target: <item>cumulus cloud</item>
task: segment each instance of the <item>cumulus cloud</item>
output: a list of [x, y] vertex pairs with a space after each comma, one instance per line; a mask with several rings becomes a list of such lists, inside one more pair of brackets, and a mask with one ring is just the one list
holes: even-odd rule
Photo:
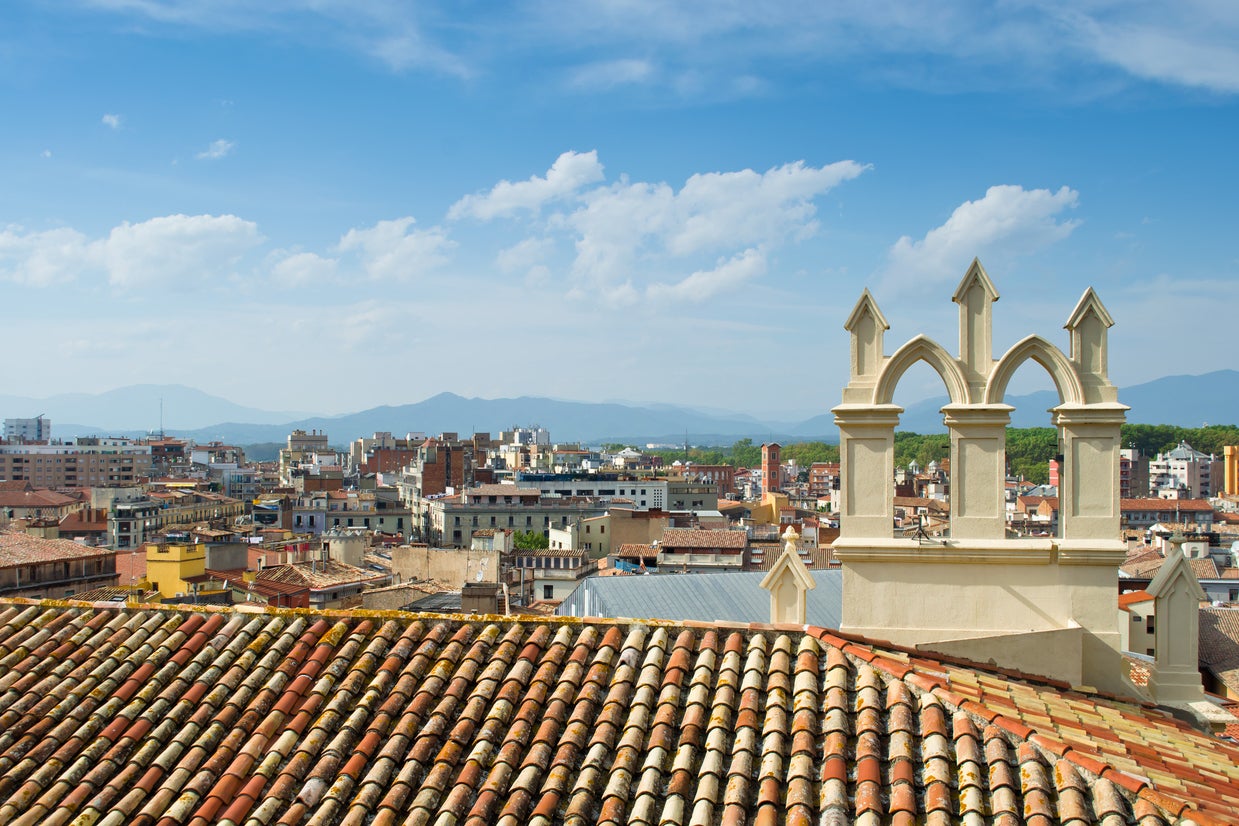
[[215, 277], [227, 272], [244, 254], [264, 241], [255, 224], [232, 215], [185, 215], [177, 214], [152, 219], [136, 224], [125, 223], [113, 229], [107, 238], [92, 245], [107, 273], [109, 282], [116, 287], [133, 288], [161, 283], [192, 282]]
[[549, 238], [527, 238], [516, 244], [500, 251], [496, 257], [496, 264], [502, 272], [509, 273], [520, 271], [526, 271], [542, 263], [548, 256], [554, 248], [554, 241]]
[[763, 275], [766, 270], [766, 258], [758, 249], [749, 249], [727, 260], [719, 262], [718, 266], [708, 271], [697, 271], [675, 284], [651, 284], [647, 291], [652, 299], [669, 302], [701, 302], [716, 294], [739, 286], [745, 282]]
[[197, 153], [196, 158], [202, 160], [214, 160], [223, 158], [232, 152], [235, 147], [235, 143], [224, 139], [217, 139], [211, 143], [207, 149], [201, 152]]
[[692, 175], [678, 193], [665, 183], [621, 182], [583, 194], [584, 206], [560, 220], [575, 233], [576, 257], [573, 266], [574, 275], [596, 285], [614, 284], [629, 279], [639, 263], [650, 259], [669, 263], [699, 255], [730, 256], [749, 248], [773, 249], [793, 238], [803, 238], [817, 231], [815, 199], [843, 182], [859, 176], [869, 167], [849, 160], [814, 168], [800, 161], [773, 168], [764, 173], [747, 170]]
[[88, 239], [81, 233], [68, 228], [61, 228], [40, 232], [27, 232], [19, 226], [9, 226], [0, 231], [0, 278], [15, 283], [29, 286], [44, 287], [73, 281], [79, 272], [91, 264], [92, 253]]
[[367, 229], [351, 229], [341, 239], [336, 249], [342, 253], [354, 253], [359, 256], [364, 270], [370, 278], [378, 280], [408, 280], [430, 271], [448, 262], [447, 253], [456, 246], [440, 226], [422, 230], [412, 229], [416, 219], [409, 216], [397, 219], [382, 221]]
[[230, 215], [169, 215], [134, 224], [125, 223], [112, 229], [106, 237], [92, 241], [76, 230], [63, 228], [40, 232], [25, 232], [19, 227], [9, 227], [0, 233], [0, 277], [29, 286], [49, 286], [74, 281], [86, 275], [103, 274], [112, 286], [125, 289], [164, 283], [187, 283], [220, 277], [246, 252], [264, 241], [255, 224]]
[[998, 249], [1005, 255], [1029, 253], [1065, 238], [1080, 224], [1078, 220], [1060, 218], [1062, 212], [1077, 206], [1078, 192], [1065, 186], [1054, 192], [1047, 189], [1026, 190], [1017, 185], [990, 186], [983, 198], [960, 204], [944, 224], [931, 230], [919, 241], [904, 235], [889, 250], [886, 278], [906, 285], [943, 282], [959, 277], [972, 259]]
[[276, 282], [288, 287], [296, 287], [328, 282], [335, 277], [338, 267], [338, 260], [307, 252], [300, 252], [278, 257], [270, 268], [271, 276]]
[[101, 122], [105, 125], [114, 130], [120, 129], [122, 117], [118, 114], [105, 113], [101, 118]]
[[626, 176], [607, 184], [596, 152], [563, 152], [545, 175], [517, 183], [502, 180], [488, 192], [460, 199], [449, 212], [451, 219], [467, 216], [485, 219], [508, 214], [531, 230], [528, 238], [501, 251], [495, 261], [502, 273], [526, 271], [526, 278], [541, 283], [551, 279], [550, 259], [559, 244], [574, 249], [564, 291], [567, 297], [627, 307], [642, 300], [684, 299], [701, 301], [765, 273], [768, 254], [781, 246], [813, 235], [818, 229], [816, 200], [842, 183], [860, 175], [869, 167], [849, 159], [817, 167], [798, 160], [760, 172], [750, 169], [693, 174], [678, 190], [667, 182], [632, 181]]
[[559, 156], [544, 177], [532, 176], [527, 181], [517, 182], [502, 180], [487, 193], [466, 196], [455, 203], [448, 212], [448, 218], [452, 220], [468, 217], [486, 220], [524, 210], [536, 211], [546, 203], [573, 195], [582, 187], [603, 180], [603, 167], [598, 161], [596, 150], [580, 154], [570, 150]]

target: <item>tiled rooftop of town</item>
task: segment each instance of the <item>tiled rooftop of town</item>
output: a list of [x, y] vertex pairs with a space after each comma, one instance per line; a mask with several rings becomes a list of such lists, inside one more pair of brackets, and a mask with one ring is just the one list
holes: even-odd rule
[[1239, 822], [1239, 750], [1138, 702], [1100, 696], [1029, 676], [850, 638], [819, 628], [338, 612], [132, 607], [14, 601], [0, 604], [0, 822], [15, 824], [578, 824], [1087, 823], [1091, 825]]
[[746, 546], [748, 539], [745, 531], [722, 530], [708, 530], [685, 528], [668, 528], [663, 532], [662, 543], [663, 548], [722, 548], [739, 549]]
[[0, 529], [0, 567], [20, 566], [88, 557], [112, 557], [116, 552], [108, 548], [90, 546], [64, 539], [47, 539], [30, 535], [25, 532], [5, 529]]

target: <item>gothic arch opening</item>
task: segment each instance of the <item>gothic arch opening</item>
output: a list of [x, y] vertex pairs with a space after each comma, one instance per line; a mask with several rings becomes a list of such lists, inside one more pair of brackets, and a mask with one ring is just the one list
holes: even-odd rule
[[882, 405], [891, 403], [897, 386], [906, 371], [915, 363], [923, 361], [935, 370], [942, 379], [952, 404], [963, 404], [969, 402], [967, 382], [955, 359], [938, 343], [923, 335], [918, 335], [902, 346], [885, 364], [878, 377], [874, 392], [874, 404]]
[[1032, 360], [1045, 369], [1058, 392], [1059, 403], [1076, 404], [1083, 403], [1084, 393], [1080, 380], [1072, 364], [1060, 350], [1038, 335], [1031, 335], [1014, 344], [998, 361], [991, 372], [986, 388], [985, 404], [1003, 404], [1008, 384], [1015, 373], [1027, 360]]

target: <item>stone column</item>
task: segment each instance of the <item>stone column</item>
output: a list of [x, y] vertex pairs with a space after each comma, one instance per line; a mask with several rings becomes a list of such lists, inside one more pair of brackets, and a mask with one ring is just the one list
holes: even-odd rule
[[1011, 405], [998, 404], [994, 405], [948, 405], [943, 410], [951, 438], [950, 497], [952, 539], [1003, 540], [1006, 534], [1005, 487], [1005, 430], [1010, 421]]
[[1060, 511], [1060, 536], [1066, 548], [1081, 540], [1097, 545], [1120, 544], [1119, 460], [1121, 445], [1120, 427], [1125, 420], [1126, 406], [1114, 402], [1082, 405], [1063, 404], [1053, 409], [1055, 423], [1060, 430], [1063, 452], [1063, 461], [1059, 489]]
[[890, 539], [893, 535], [894, 518], [893, 495], [894, 433], [903, 409], [895, 405], [856, 405], [844, 404], [832, 409], [840, 432], [840, 471], [842, 483], [840, 493], [840, 533], [849, 539], [868, 538]]

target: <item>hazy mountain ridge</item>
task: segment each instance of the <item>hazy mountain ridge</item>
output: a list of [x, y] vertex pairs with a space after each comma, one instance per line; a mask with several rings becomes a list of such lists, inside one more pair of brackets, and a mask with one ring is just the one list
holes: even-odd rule
[[[40, 414], [51, 420], [54, 433], [73, 434], [61, 426], [89, 427], [82, 435], [122, 431], [156, 431], [160, 428], [162, 399], [162, 424], [166, 430], [182, 430], [208, 427], [217, 422], [235, 421], [259, 424], [279, 424], [308, 415], [303, 411], [269, 411], [239, 404], [185, 385], [140, 384], [128, 386], [96, 394], [77, 393], [59, 394], [41, 399], [0, 393], [1, 418], [33, 418]], [[72, 422], [90, 422], [89, 426], [68, 424]]]
[[[291, 417], [287, 414], [248, 408], [181, 385], [141, 385], [96, 395], [66, 394], [42, 400], [0, 395], [0, 410], [5, 418], [45, 413], [51, 420], [55, 438], [70, 438], [74, 435], [144, 435], [157, 428], [132, 419], [146, 418], [153, 398], [156, 418], [161, 395], [166, 409], [198, 404], [201, 416], [214, 409], [242, 413], [198, 427], [165, 427], [165, 433], [202, 442], [214, 440], [240, 444], [284, 441], [292, 428], [326, 431], [337, 446], [384, 430], [401, 437], [408, 432], [439, 433], [452, 430], [466, 437], [476, 431], [495, 433], [516, 426], [542, 426], [558, 441], [682, 444], [686, 437], [692, 444], [729, 444], [742, 437], [760, 441], [837, 440], [837, 430], [829, 411], [798, 423], [764, 422], [746, 414], [710, 412], [665, 404], [651, 406], [555, 400], [537, 397], [489, 399], [467, 398], [446, 391], [414, 404], [380, 406], [341, 416]], [[1175, 375], [1120, 389], [1119, 400], [1130, 407], [1129, 422], [1193, 426], [1239, 422], [1239, 371], [1223, 370], [1197, 376]], [[1040, 391], [1006, 399], [1015, 408], [1011, 422], [1016, 427], [1049, 426], [1048, 409], [1059, 402], [1054, 391]], [[901, 429], [922, 433], [945, 432], [940, 409], [948, 400], [942, 396], [908, 405], [901, 419]], [[74, 425], [72, 421], [97, 422], [89, 425]]]

